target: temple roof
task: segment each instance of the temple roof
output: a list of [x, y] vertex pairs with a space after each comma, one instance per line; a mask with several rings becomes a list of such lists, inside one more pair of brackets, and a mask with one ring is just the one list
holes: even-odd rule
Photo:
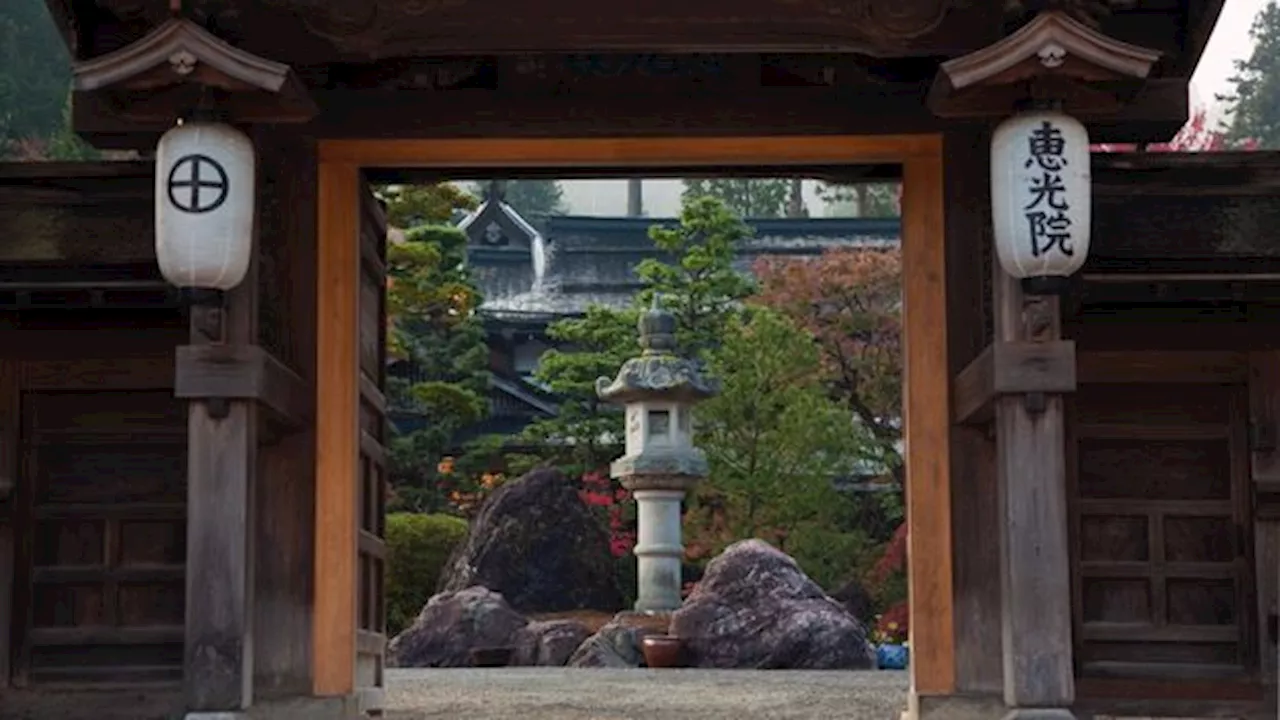
[[[469, 251], [469, 261], [485, 299], [482, 311], [489, 316], [516, 322], [524, 318], [544, 322], [560, 317], [582, 314], [592, 303], [626, 308], [641, 287], [634, 268], [644, 259], [672, 259], [656, 249], [648, 235], [649, 227], [678, 225], [676, 218], [552, 216], [546, 220], [544, 244], [531, 246], [526, 254], [498, 256], [479, 246]], [[734, 265], [740, 272], [749, 273], [756, 260], [767, 257], [802, 257], [816, 255], [831, 247], [892, 247], [899, 241], [899, 222], [896, 218], [878, 219], [818, 218], [772, 219], [746, 220], [756, 231], [752, 238], [742, 241]]]

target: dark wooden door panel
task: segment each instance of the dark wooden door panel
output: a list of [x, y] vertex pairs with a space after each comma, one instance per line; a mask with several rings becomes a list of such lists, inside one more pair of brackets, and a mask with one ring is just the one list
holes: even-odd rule
[[82, 361], [24, 362], [20, 397], [22, 466], [19, 491], [25, 537], [22, 567], [20, 649], [16, 668], [19, 683], [178, 680], [182, 673], [186, 498], [186, 421], [184, 404], [173, 397], [171, 360], [165, 358], [99, 359]]
[[1082, 386], [1073, 404], [1072, 442], [1072, 503], [1074, 614], [1078, 671], [1084, 675], [1163, 677], [1225, 677], [1249, 675], [1256, 666], [1251, 598], [1252, 567], [1247, 499], [1247, 464], [1245, 397], [1241, 386], [1208, 384], [1142, 385], [1095, 384]]

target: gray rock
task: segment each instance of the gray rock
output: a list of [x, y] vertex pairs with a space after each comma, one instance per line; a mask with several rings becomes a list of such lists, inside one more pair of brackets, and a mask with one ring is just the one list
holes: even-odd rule
[[592, 635], [587, 625], [575, 620], [551, 620], [530, 623], [518, 633], [515, 645], [516, 649], [511, 664], [521, 666], [565, 666], [575, 651]]
[[394, 638], [388, 646], [388, 662], [393, 667], [469, 667], [472, 663], [471, 650], [487, 648], [514, 647], [520, 633], [529, 623], [526, 618], [512, 609], [501, 595], [483, 587], [476, 586], [453, 592], [438, 594], [430, 599], [412, 625]]
[[632, 668], [644, 666], [644, 661], [641, 646], [642, 639], [652, 632], [640, 627], [630, 626], [615, 620], [606, 625], [584, 642], [567, 662], [570, 667], [603, 668]]
[[823, 670], [875, 668], [876, 660], [864, 626], [839, 603], [826, 595], [816, 583], [806, 576], [792, 558], [759, 539], [737, 542], [708, 564], [705, 575], [683, 605], [672, 617], [671, 634], [684, 639], [688, 661], [700, 668], [808, 669]]
[[478, 584], [501, 594], [514, 609], [525, 613], [570, 611], [575, 609], [618, 610], [623, 603], [617, 580], [615, 562], [609, 551], [607, 531], [578, 496], [578, 484], [554, 469], [537, 469], [507, 484], [488, 497], [470, 526], [468, 535], [445, 566], [437, 592], [453, 592]]

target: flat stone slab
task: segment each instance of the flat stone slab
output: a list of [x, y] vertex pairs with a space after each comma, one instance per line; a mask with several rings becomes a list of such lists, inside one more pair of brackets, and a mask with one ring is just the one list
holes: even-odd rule
[[782, 671], [678, 669], [674, 670], [555, 668], [503, 668], [495, 669], [391, 669], [387, 671], [387, 720], [424, 720], [478, 718], [489, 720], [653, 720], [657, 718], [679, 718], [683, 720], [742, 720], [749, 717], [782, 720], [892, 720], [898, 718], [907, 703], [908, 673], [893, 671]]

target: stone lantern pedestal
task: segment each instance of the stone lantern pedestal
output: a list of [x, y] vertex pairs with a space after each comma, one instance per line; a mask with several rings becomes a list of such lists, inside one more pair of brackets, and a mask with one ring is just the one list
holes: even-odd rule
[[642, 612], [665, 612], [680, 608], [681, 602], [683, 548], [681, 506], [687, 492], [708, 475], [705, 455], [693, 445], [693, 406], [716, 391], [702, 375], [696, 363], [675, 355], [675, 318], [657, 307], [656, 298], [654, 307], [641, 317], [639, 327], [643, 354], [624, 363], [616, 379], [602, 378], [596, 382], [599, 398], [626, 406], [626, 454], [611, 464], [611, 475], [632, 493], [637, 502], [638, 536], [634, 551], [638, 561], [638, 596], [635, 609]]

